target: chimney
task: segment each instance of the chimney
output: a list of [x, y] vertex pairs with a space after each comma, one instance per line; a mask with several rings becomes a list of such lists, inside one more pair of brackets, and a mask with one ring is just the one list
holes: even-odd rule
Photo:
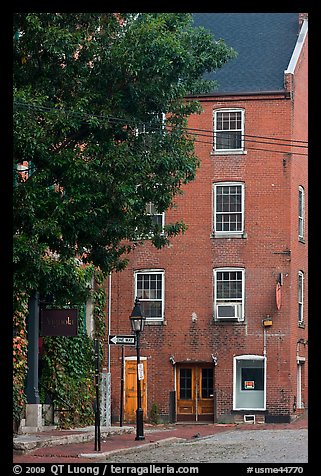
[[299, 13], [299, 31], [301, 28], [304, 20], [308, 20], [308, 13]]

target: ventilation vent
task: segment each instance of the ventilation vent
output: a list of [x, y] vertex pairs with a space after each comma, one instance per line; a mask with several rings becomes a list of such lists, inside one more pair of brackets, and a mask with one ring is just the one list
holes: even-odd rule
[[244, 415], [244, 423], [250, 423], [255, 424], [255, 415]]

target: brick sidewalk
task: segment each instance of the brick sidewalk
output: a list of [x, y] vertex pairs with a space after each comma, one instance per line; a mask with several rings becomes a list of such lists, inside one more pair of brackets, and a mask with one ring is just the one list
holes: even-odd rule
[[[101, 441], [101, 451], [99, 452], [94, 450], [94, 440], [75, 443], [62, 444], [51, 446], [44, 446], [36, 449], [26, 454], [19, 455], [15, 454], [13, 457], [13, 463], [31, 463], [35, 464], [48, 463], [91, 463], [96, 460], [90, 456], [105, 457], [104, 453], [122, 450], [127, 452], [131, 449], [142, 450], [145, 445], [147, 449], [156, 444], [170, 444], [174, 442], [176, 438], [181, 438], [187, 440], [213, 435], [225, 431], [260, 430], [265, 429], [273, 430], [290, 429], [302, 429], [308, 427], [308, 423], [307, 416], [304, 416], [291, 423], [283, 424], [200, 424], [152, 425], [145, 425], [145, 440], [141, 441], [135, 441], [135, 432], [102, 436]], [[56, 430], [45, 435], [52, 436], [63, 433], [63, 431]], [[75, 431], [70, 430], [69, 434], [80, 434]]]

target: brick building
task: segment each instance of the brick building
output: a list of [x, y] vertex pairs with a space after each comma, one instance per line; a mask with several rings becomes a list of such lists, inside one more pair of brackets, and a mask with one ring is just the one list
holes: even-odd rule
[[[170, 246], [157, 251], [148, 240], [132, 252], [127, 270], [113, 274], [107, 284], [110, 318], [109, 334], [131, 334], [129, 319], [135, 298], [139, 297], [146, 319], [145, 329], [141, 336], [141, 360], [143, 364], [142, 397], [145, 420], [154, 406], [163, 420], [228, 422], [235, 421], [290, 421], [307, 407], [307, 348], [308, 290], [307, 155], [307, 15], [294, 13], [205, 13], [194, 15], [195, 25], [203, 25], [238, 51], [238, 57], [210, 76], [219, 83], [212, 93], [197, 97], [203, 108], [202, 114], [190, 118], [188, 126], [196, 138], [195, 149], [201, 163], [196, 180], [183, 188], [184, 194], [176, 199], [174, 208], [154, 217], [165, 222], [182, 219], [188, 226], [187, 233], [173, 239]], [[136, 406], [136, 355], [134, 347], [126, 346], [124, 350], [124, 421], [134, 421]], [[108, 352], [111, 375], [111, 407], [113, 420], [119, 419], [121, 382], [121, 346], [109, 345]]]

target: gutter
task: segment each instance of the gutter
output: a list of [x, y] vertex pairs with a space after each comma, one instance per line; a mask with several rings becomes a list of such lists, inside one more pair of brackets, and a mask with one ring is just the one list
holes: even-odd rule
[[229, 96], [250, 95], [267, 95], [284, 94], [284, 89], [278, 89], [280, 90], [254, 91], [213, 91], [208, 93], [191, 95], [187, 95], [186, 98], [202, 97], [213, 96]]
[[275, 96], [288, 98], [288, 92], [285, 88], [280, 90], [258, 91], [238, 91], [226, 92], [214, 91], [209, 93], [194, 95], [189, 95], [185, 96], [187, 100], [189, 99], [193, 99], [197, 98], [205, 100], [210, 98], [217, 97], [225, 97], [248, 96]]

